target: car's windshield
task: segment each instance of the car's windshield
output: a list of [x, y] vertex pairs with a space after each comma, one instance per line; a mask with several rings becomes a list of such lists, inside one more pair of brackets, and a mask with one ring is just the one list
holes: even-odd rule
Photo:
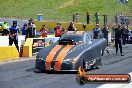
[[60, 38], [63, 39], [70, 39], [76, 42], [77, 42], [81, 41], [82, 43], [82, 36], [80, 35], [66, 35], [68, 34], [64, 35]]

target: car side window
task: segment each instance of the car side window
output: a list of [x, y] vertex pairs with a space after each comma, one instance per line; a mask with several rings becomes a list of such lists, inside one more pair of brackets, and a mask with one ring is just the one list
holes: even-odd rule
[[86, 35], [86, 41], [89, 45], [92, 41], [91, 40], [91, 37], [88, 35]]

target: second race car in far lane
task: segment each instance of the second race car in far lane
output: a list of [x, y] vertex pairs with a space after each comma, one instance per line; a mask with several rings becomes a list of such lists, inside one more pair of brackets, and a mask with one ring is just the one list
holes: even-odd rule
[[89, 34], [90, 34], [89, 32], [79, 31], [68, 31], [67, 33], [62, 36], [59, 40], [50, 46], [44, 48], [37, 54], [35, 64], [35, 71], [43, 71], [47, 70], [51, 71], [77, 71], [80, 66], [87, 70], [88, 69], [94, 68], [102, 66], [101, 60], [101, 56], [107, 45], [107, 43], [106, 39], [102, 38], [98, 39], [94, 39], [92, 40]]

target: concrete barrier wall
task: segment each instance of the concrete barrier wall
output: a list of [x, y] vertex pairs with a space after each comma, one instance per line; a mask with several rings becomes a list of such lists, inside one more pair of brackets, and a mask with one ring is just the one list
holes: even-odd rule
[[19, 59], [19, 55], [18, 51], [15, 46], [0, 46], [0, 61], [8, 60], [12, 60]]
[[[10, 37], [6, 36], [0, 36], [0, 46], [8, 46], [9, 44], [9, 39], [8, 38]], [[25, 43], [25, 36], [21, 35], [19, 35], [18, 37], [18, 41], [19, 51], [21, 46], [22, 45]], [[14, 43], [13, 46], [15, 46]]]
[[[0, 36], [0, 61], [7, 60], [12, 60], [20, 58], [19, 57], [19, 53], [15, 46], [16, 45], [11, 46], [7, 46], [9, 45], [9, 41], [8, 36]], [[25, 36], [20, 35], [19, 37], [18, 35], [18, 45], [20, 46], [24, 44], [25, 42]]]
[[33, 42], [33, 38], [27, 38], [27, 39], [23, 47], [23, 57], [32, 57], [32, 48]]
[[[9, 44], [9, 37], [7, 36], [0, 36], [0, 46], [8, 46]], [[24, 44], [25, 42], [25, 36], [21, 35], [19, 35], [18, 38], [18, 46], [20, 46]]]

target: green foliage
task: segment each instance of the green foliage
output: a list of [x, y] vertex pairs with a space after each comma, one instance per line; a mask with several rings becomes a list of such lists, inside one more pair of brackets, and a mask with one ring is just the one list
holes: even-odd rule
[[[113, 21], [114, 20], [114, 16], [117, 12], [117, 14], [123, 13], [125, 15], [132, 15], [132, 0], [129, 0], [129, 2], [128, 4], [124, 4], [118, 3], [118, 0], [0, 0], [0, 10], [1, 14], [0, 17], [13, 17], [13, 16], [29, 18], [36, 18], [36, 15], [41, 13], [43, 16], [44, 20], [62, 21], [68, 21], [72, 20], [72, 16], [73, 12], [79, 12], [80, 14], [80, 16], [79, 21], [84, 22], [85, 22], [86, 12], [89, 11], [91, 15], [91, 20], [93, 23], [94, 19], [94, 16], [95, 12], [99, 12], [100, 15], [106, 14], [109, 15], [108, 18], [109, 22]], [[103, 20], [103, 18], [104, 17], [100, 16], [100, 19]]]

